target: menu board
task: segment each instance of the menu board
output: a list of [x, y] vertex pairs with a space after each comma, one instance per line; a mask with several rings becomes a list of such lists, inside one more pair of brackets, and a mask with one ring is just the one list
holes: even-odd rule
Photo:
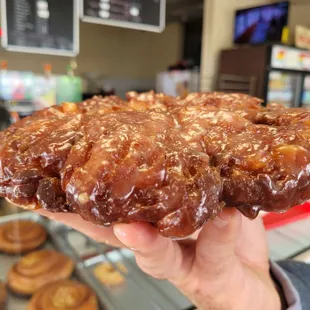
[[2, 45], [6, 50], [14, 51], [55, 55], [74, 56], [79, 52], [79, 27], [78, 0], [1, 0], [1, 15], [3, 32], [2, 39]]
[[165, 29], [166, 11], [166, 0], [81, 0], [80, 5], [81, 17], [83, 21], [127, 28], [157, 32], [161, 32]]

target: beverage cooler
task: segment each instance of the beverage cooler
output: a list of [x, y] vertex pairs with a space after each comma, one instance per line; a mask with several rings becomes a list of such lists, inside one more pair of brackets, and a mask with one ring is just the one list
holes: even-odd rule
[[268, 103], [273, 102], [279, 103], [287, 107], [298, 106], [299, 94], [299, 86], [301, 82], [301, 76], [295, 73], [291, 73], [274, 70], [269, 72], [268, 77], [267, 91], [264, 97]]
[[63, 75], [37, 75], [31, 72], [11, 71], [2, 70], [0, 73], [0, 101], [3, 101], [7, 109], [11, 114], [12, 121], [14, 122], [21, 118], [31, 115], [35, 111], [43, 109], [66, 101], [73, 102], [77, 102], [82, 100], [82, 79], [79, 77]]
[[303, 84], [302, 99], [301, 104], [302, 102], [302, 106], [305, 107], [310, 108], [310, 74], [306, 76], [305, 76]]
[[266, 104], [274, 102], [280, 103], [287, 107], [310, 107], [310, 51], [290, 47], [276, 44], [278, 45], [251, 46], [245, 47], [239, 47], [232, 49], [222, 51], [220, 61], [220, 65], [219, 74], [227, 74], [248, 77], [256, 77], [255, 93], [254, 95], [264, 99]]

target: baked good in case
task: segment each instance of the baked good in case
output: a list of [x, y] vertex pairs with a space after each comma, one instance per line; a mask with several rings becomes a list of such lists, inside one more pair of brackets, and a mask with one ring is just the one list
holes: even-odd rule
[[[94, 269], [94, 273], [95, 275], [99, 280], [100, 282], [107, 286], [117, 286], [123, 283], [124, 283], [125, 279], [123, 275], [117, 270], [113, 267], [113, 265], [108, 262], [97, 265]], [[119, 262], [115, 263], [115, 264], [119, 270], [120, 270], [124, 273], [128, 273], [126, 267], [121, 263]]]
[[74, 310], [99, 310], [96, 296], [92, 290], [85, 285], [79, 282], [68, 280], [63, 280], [47, 284], [40, 289], [32, 298], [28, 306], [27, 310]]
[[71, 259], [61, 253], [51, 250], [43, 250], [39, 251], [33, 252], [22, 257], [20, 261], [13, 265], [8, 274], [7, 283], [10, 290], [17, 295], [28, 296], [33, 294], [40, 288], [46, 284], [52, 282], [63, 279], [68, 279], [71, 275], [74, 269], [74, 264]]
[[4, 310], [6, 306], [7, 298], [7, 293], [4, 283], [3, 284], [0, 280], [0, 310]]
[[5, 223], [0, 226], [0, 251], [9, 254], [15, 254], [26, 253], [30, 251], [34, 250], [38, 248], [44, 244], [47, 238], [47, 233], [45, 229], [39, 224], [35, 222], [27, 220], [18, 220]]

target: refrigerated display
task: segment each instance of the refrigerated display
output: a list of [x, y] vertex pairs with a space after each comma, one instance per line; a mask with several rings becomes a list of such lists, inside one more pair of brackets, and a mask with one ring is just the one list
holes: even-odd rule
[[219, 74], [226, 74], [247, 77], [255, 77], [257, 82], [254, 95], [264, 99], [265, 104], [275, 102], [280, 103], [287, 107], [299, 107], [303, 105], [310, 104], [310, 84], [308, 74], [310, 77], [310, 51], [300, 49], [277, 44], [270, 45], [240, 47], [222, 51], [220, 61], [220, 65]]
[[73, 77], [65, 75], [36, 75], [32, 72], [10, 71], [2, 70], [0, 73], [0, 99], [11, 114], [12, 122], [16, 122], [21, 118], [31, 115], [35, 111], [68, 101], [73, 102], [77, 102], [82, 100], [82, 79], [78, 77]]
[[306, 76], [304, 80], [304, 85], [302, 95], [302, 107], [310, 108], [310, 76]]
[[56, 87], [56, 100], [57, 104], [61, 104], [63, 102], [78, 102], [82, 100], [82, 80], [80, 77], [70, 76], [59, 76], [58, 78], [57, 76]]
[[34, 100], [35, 106], [41, 109], [47, 108], [56, 104], [56, 83], [57, 79], [56, 76], [51, 76], [37, 75], [35, 78], [35, 84], [36, 86], [33, 91], [34, 91]]
[[291, 74], [279, 71], [270, 71], [269, 74], [268, 84], [267, 101], [269, 103], [274, 102], [279, 103], [287, 107], [291, 107], [296, 102], [298, 94], [296, 91], [301, 78], [298, 74]]
[[14, 101], [21, 100], [33, 100], [34, 76], [32, 72], [8, 71], [4, 71], [0, 72], [0, 95], [1, 99], [6, 101], [10, 100]]

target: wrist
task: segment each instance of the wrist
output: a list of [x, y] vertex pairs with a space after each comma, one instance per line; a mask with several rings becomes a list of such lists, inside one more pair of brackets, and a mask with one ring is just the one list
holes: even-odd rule
[[[253, 285], [249, 286], [248, 292], [245, 294], [247, 301], [241, 307], [235, 309], [249, 310], [247, 309], [256, 310], [266, 309], [271, 310], [282, 310], [282, 304], [280, 294], [280, 287], [279, 292], [276, 285], [271, 278], [270, 274], [266, 274], [265, 276], [261, 277], [258, 285], [254, 286]], [[288, 308], [283, 308], [286, 309]]]
[[198, 310], [224, 310], [228, 309], [233, 310], [260, 310], [264, 309], [273, 310], [285, 310], [288, 308], [281, 308], [281, 298], [274, 285], [271, 282], [269, 287], [269, 285], [263, 289], [259, 285], [253, 289], [253, 286], [248, 292], [247, 290], [243, 291], [235, 292], [233, 296], [228, 297], [224, 292], [222, 298], [217, 298], [213, 299], [209, 297], [210, 298], [197, 298], [197, 296], [189, 296], [196, 305]]

